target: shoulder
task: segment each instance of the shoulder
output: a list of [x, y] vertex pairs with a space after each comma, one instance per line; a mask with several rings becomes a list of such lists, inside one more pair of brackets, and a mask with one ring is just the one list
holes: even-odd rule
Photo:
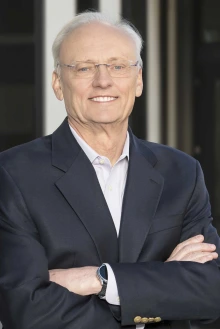
[[51, 147], [52, 149], [51, 135], [43, 137], [33, 140], [29, 142], [9, 149], [0, 153], [0, 166], [5, 168], [7, 170], [11, 170], [9, 169], [21, 166], [25, 167], [40, 161], [51, 158]]
[[149, 150], [153, 153], [156, 158], [157, 162], [161, 162], [166, 163], [164, 162], [170, 163], [174, 163], [172, 162], [191, 165], [195, 165], [196, 161], [196, 159], [182, 151], [172, 147], [162, 144], [147, 141], [139, 139], [136, 139], [138, 142], [142, 154], [146, 152]]
[[186, 178], [192, 177], [190, 178], [196, 177], [198, 168], [200, 169], [200, 165], [199, 165], [197, 160], [191, 156], [177, 149], [161, 144], [151, 142], [137, 139], [135, 137], [138, 148], [142, 155], [146, 157], [151, 159], [151, 163], [155, 169], [156, 169], [164, 176], [174, 177], [175, 176], [188, 177]]

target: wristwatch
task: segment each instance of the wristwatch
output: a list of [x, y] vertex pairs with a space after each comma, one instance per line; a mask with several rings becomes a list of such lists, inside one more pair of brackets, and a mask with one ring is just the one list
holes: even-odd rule
[[102, 286], [102, 287], [101, 291], [97, 294], [100, 299], [105, 299], [106, 292], [108, 280], [108, 275], [107, 268], [105, 264], [102, 264], [97, 270], [96, 274], [98, 279], [100, 282]]

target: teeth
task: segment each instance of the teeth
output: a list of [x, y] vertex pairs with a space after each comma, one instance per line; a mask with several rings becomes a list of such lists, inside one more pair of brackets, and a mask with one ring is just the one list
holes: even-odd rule
[[114, 97], [97, 97], [90, 99], [97, 102], [106, 102], [111, 101], [117, 99]]

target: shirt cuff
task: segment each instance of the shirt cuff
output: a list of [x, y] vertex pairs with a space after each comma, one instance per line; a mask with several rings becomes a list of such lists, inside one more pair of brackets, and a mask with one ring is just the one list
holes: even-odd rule
[[108, 280], [106, 292], [106, 300], [109, 304], [116, 305], [120, 305], [120, 299], [119, 297], [117, 285], [114, 273], [110, 265], [105, 263], [107, 269], [108, 275]]
[[[105, 263], [107, 269], [108, 275], [108, 281], [107, 285], [106, 294], [105, 298], [108, 303], [114, 305], [120, 305], [120, 299], [119, 297], [117, 285], [114, 273], [110, 265]], [[144, 329], [146, 325], [142, 324], [138, 324], [137, 326], [136, 324], [136, 329]]]

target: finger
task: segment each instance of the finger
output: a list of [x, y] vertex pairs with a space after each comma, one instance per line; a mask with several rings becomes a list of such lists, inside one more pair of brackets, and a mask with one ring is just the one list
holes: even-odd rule
[[196, 259], [195, 262], [199, 263], [203, 263], [203, 264], [209, 261], [211, 261], [218, 258], [218, 254], [214, 252], [215, 253], [212, 253], [208, 255], [204, 255]]
[[193, 260], [194, 258], [194, 261], [203, 257], [209, 259], [209, 258], [212, 259], [217, 259], [218, 257], [218, 253], [216, 252], [210, 252], [212, 253], [208, 252], [201, 252], [203, 253], [199, 253], [195, 254]]
[[175, 259], [180, 261], [184, 258], [186, 259], [194, 257], [195, 253], [202, 252], [213, 252], [216, 248], [216, 246], [212, 244], [202, 243], [195, 243], [197, 244], [192, 244], [185, 246], [174, 255], [171, 255], [171, 258], [175, 258]]
[[180, 260], [183, 261], [195, 261], [196, 263], [197, 259], [203, 258], [201, 257], [207, 258], [207, 255], [209, 259], [209, 256], [213, 259], [219, 256], [218, 255], [218, 254], [214, 252], [194, 252], [192, 253], [187, 255], [182, 259]]
[[208, 251], [209, 252], [213, 252], [216, 248], [217, 247], [213, 244], [205, 243], [199, 243], [195, 244], [191, 244], [184, 247], [183, 247], [179, 253], [186, 254], [187, 254], [199, 251], [204, 252]]
[[182, 258], [175, 257], [167, 259], [168, 263], [170, 261], [187, 261], [202, 262], [215, 259], [218, 258], [218, 254], [215, 252], [195, 252], [190, 254], [189, 254]]
[[199, 235], [192, 237], [184, 241], [177, 245], [175, 249], [173, 251], [171, 255], [173, 256], [174, 255], [178, 252], [183, 248], [188, 245], [196, 243], [202, 243], [200, 242], [204, 241], [204, 236], [202, 235]]
[[172, 257], [168, 260], [173, 261], [196, 261], [196, 259], [203, 257], [201, 256], [206, 256], [210, 255], [210, 252], [206, 252], [196, 251], [195, 252], [187, 253], [189, 254], [182, 255], [179, 253], [173, 257]]

